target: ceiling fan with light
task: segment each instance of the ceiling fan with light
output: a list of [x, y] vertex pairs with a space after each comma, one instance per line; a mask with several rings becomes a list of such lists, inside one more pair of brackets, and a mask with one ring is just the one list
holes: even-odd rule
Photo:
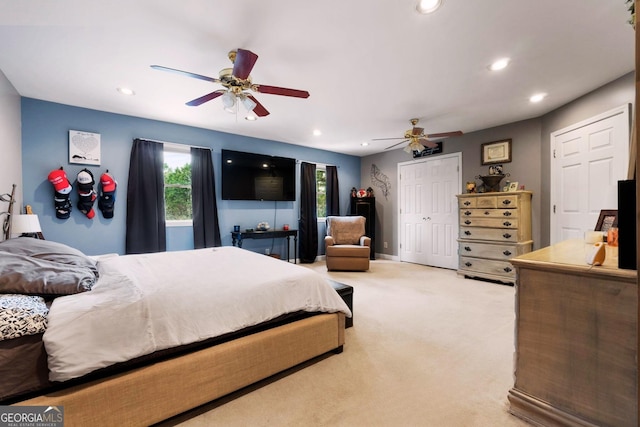
[[233, 68], [224, 68], [219, 73], [219, 78], [215, 78], [157, 65], [150, 65], [153, 69], [175, 73], [185, 76], [220, 84], [225, 87], [185, 103], [189, 106], [197, 106], [221, 96], [225, 111], [233, 113], [237, 112], [237, 104], [241, 103], [249, 111], [260, 117], [268, 116], [270, 112], [248, 91], [277, 95], [302, 98], [308, 98], [310, 94], [306, 91], [252, 83], [250, 74], [258, 58], [256, 54], [248, 50], [242, 49], [229, 51], [228, 57], [233, 64]]
[[373, 141], [402, 139], [404, 140], [385, 148], [390, 149], [405, 142], [410, 142], [403, 150], [409, 153], [415, 151], [421, 151], [427, 148], [433, 148], [437, 147], [437, 143], [433, 141], [450, 137], [463, 135], [463, 131], [457, 131], [429, 134], [425, 134], [423, 128], [416, 126], [419, 121], [417, 118], [409, 119], [413, 127], [405, 132], [404, 137], [400, 138], [385, 138], [373, 139]]

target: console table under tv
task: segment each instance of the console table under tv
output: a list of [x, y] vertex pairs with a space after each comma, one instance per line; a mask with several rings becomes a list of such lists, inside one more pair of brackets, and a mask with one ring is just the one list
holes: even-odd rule
[[275, 230], [257, 231], [232, 231], [232, 245], [242, 248], [243, 239], [259, 239], [282, 238], [286, 238], [287, 242], [287, 260], [289, 263], [290, 257], [290, 237], [293, 236], [294, 240], [294, 263], [297, 263], [297, 230]]

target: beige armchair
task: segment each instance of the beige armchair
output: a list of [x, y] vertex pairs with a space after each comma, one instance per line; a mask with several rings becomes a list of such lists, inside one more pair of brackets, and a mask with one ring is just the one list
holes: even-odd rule
[[371, 239], [365, 235], [365, 223], [366, 219], [362, 216], [329, 216], [326, 220], [325, 252], [327, 269], [330, 271], [334, 270], [353, 271], [365, 271], [369, 269], [369, 263]]

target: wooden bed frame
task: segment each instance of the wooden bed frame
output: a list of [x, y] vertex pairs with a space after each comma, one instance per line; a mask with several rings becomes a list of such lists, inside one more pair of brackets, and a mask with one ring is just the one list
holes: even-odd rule
[[171, 359], [156, 363], [127, 372], [19, 402], [14, 405], [64, 406], [65, 426], [102, 426], [109, 427], [114, 425], [147, 426], [162, 421], [216, 399], [328, 352], [341, 353], [345, 340], [345, 315], [341, 313], [317, 315]]

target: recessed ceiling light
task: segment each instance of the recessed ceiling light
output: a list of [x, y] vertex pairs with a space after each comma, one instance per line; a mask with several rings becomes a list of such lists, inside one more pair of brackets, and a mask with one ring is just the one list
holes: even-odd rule
[[256, 121], [257, 119], [257, 117], [256, 116], [252, 114], [248, 114], [245, 118], [245, 120], [250, 121]]
[[369, 145], [369, 143], [367, 142], [363, 142], [362, 141], [361, 146], [365, 147]]
[[496, 71], [501, 70], [507, 67], [508, 66], [510, 61], [509, 58], [502, 58], [493, 62], [488, 68], [492, 71]]
[[313, 129], [313, 134], [314, 136], [318, 136], [322, 135], [322, 132], [320, 130], [316, 129], [314, 131]]
[[530, 102], [535, 103], [542, 101], [547, 95], [546, 93], [539, 93], [534, 95], [529, 98]]
[[117, 90], [120, 93], [124, 95], [134, 95], [135, 93], [132, 89], [124, 87], [118, 87]]
[[416, 8], [417, 11], [422, 14], [428, 14], [434, 12], [441, 6], [442, 0], [418, 0]]

